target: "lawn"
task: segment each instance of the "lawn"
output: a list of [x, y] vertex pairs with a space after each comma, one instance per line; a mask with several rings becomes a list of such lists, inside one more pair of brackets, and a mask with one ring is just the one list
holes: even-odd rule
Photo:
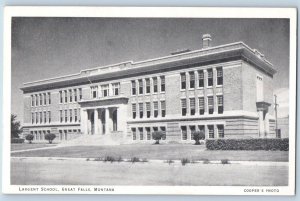
[[52, 144], [32, 144], [24, 143], [22, 144], [11, 144], [11, 151], [24, 150], [39, 148], [54, 146], [56, 145]]
[[134, 157], [150, 159], [157, 159], [166, 160], [170, 159], [175, 160], [179, 160], [183, 158], [188, 158], [192, 160], [201, 160], [205, 159], [214, 160], [218, 160], [227, 159], [233, 161], [277, 161], [288, 162], [288, 151], [217, 151], [205, 150], [205, 146], [201, 145], [202, 146], [187, 144], [163, 144], [159, 145], [139, 144], [134, 145], [103, 146], [74, 146], [60, 147], [53, 149], [47, 149], [14, 153], [10, 155], [14, 157], [63, 157], [86, 158], [95, 158], [109, 156], [115, 157], [130, 158]]

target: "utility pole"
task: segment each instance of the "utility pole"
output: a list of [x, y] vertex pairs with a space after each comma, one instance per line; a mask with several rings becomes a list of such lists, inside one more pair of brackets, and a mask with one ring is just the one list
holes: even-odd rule
[[275, 111], [275, 124], [276, 138], [278, 134], [278, 130], [277, 115], [277, 106], [278, 108], [277, 99], [277, 95], [274, 95], [275, 99], [275, 109], [274, 107]]

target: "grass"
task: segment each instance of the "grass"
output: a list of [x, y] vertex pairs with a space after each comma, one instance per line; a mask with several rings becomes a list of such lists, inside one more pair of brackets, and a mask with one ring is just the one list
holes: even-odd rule
[[45, 144], [38, 143], [34, 144], [36, 143], [28, 144], [30, 143], [25, 143], [21, 144], [11, 144], [11, 151], [24, 150], [39, 148], [54, 146], [56, 145], [54, 144], [49, 144], [43, 143]]
[[288, 162], [288, 151], [229, 151], [213, 150], [215, 151], [206, 150], [203, 145], [195, 146], [188, 144], [163, 144], [155, 146], [144, 144], [140, 145], [134, 144], [130, 145], [107, 146], [76, 146], [60, 147], [53, 149], [48, 149], [24, 152], [12, 153], [11, 156], [18, 157], [62, 157], [85, 158], [103, 158], [106, 156], [110, 156], [116, 158], [120, 157], [127, 159], [134, 157], [141, 159], [146, 158], [149, 160], [153, 159], [166, 160], [180, 160], [183, 158], [187, 158], [195, 160], [200, 160], [204, 158], [210, 161], [215, 160], [221, 160], [225, 158], [231, 161], [277, 161]]

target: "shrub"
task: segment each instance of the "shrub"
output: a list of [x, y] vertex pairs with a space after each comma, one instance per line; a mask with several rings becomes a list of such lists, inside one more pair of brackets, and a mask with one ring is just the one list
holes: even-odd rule
[[212, 139], [206, 140], [206, 148], [209, 150], [273, 150], [288, 151], [289, 149], [289, 139], [287, 138], [282, 139], [276, 138], [255, 138], [251, 139]]
[[209, 159], [203, 159], [202, 162], [203, 160], [203, 164], [209, 164], [210, 163]]
[[164, 137], [164, 133], [160, 131], [155, 131], [152, 133], [152, 137], [155, 141], [156, 140], [155, 144], [159, 144], [159, 141]]
[[229, 164], [229, 160], [227, 159], [222, 159], [221, 162], [221, 164]]
[[25, 139], [19, 138], [12, 138], [11, 141], [11, 143], [24, 143]]
[[117, 159], [117, 162], [121, 162], [124, 161], [120, 155]]
[[190, 160], [186, 158], [182, 158], [184, 159], [181, 159], [181, 163], [184, 167], [187, 163], [190, 163]]
[[113, 163], [115, 160], [115, 158], [111, 156], [105, 156], [103, 160], [105, 162], [109, 162]]
[[90, 161], [89, 157], [88, 159], [87, 157], [86, 161]]
[[195, 139], [195, 145], [200, 145], [200, 140], [204, 140], [205, 138], [205, 133], [202, 131], [195, 131], [192, 133], [193, 139], [194, 141]]
[[51, 143], [52, 145], [52, 141], [56, 138], [56, 135], [51, 133], [49, 133], [45, 135], [45, 140], [48, 140], [50, 145]]
[[101, 161], [103, 160], [99, 157], [97, 158], [95, 158], [94, 161]]
[[31, 144], [34, 138], [34, 135], [32, 134], [28, 134], [28, 136], [27, 134], [25, 138], [28, 142], [29, 140], [30, 145]]
[[132, 157], [130, 160], [130, 162], [135, 163], [136, 162], [140, 162], [140, 159], [137, 157]]
[[174, 162], [173, 160], [167, 160], [166, 163], [168, 163], [170, 165], [171, 163], [175, 163]]

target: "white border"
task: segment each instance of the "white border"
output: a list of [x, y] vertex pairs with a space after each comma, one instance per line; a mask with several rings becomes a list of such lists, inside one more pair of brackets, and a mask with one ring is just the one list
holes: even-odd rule
[[[133, 17], [188, 18], [192, 17], [197, 18], [290, 18], [290, 70], [289, 101], [289, 134], [290, 140], [289, 163], [289, 185], [286, 187], [276, 187], [281, 193], [269, 193], [265, 192], [253, 193], [248, 193], [244, 192], [245, 186], [155, 186], [104, 186], [107, 187], [112, 187], [116, 190], [113, 193], [109, 192], [99, 192], [99, 194], [156, 194], [205, 195], [209, 194], [214, 195], [295, 195], [295, 136], [296, 132], [295, 128], [296, 102], [296, 42], [297, 9], [293, 8], [219, 8], [207, 7], [205, 8], [195, 7], [102, 7], [36, 7], [28, 6], [28, 7], [17, 6], [15, 7], [5, 7], [4, 20], [4, 53], [3, 86], [3, 134], [3, 151], [2, 192], [10, 194], [16, 193], [29, 194], [52, 194], [52, 192], [19, 192], [19, 186], [10, 185], [10, 135], [7, 135], [10, 131], [11, 86], [11, 68], [11, 17], [40, 17]], [[57, 192], [57, 194], [84, 194], [81, 192], [77, 191], [75, 192]], [[264, 189], [270, 189], [273, 187], [256, 187], [252, 186], [251, 188]], [[25, 186], [28, 187], [52, 187], [50, 186]], [[96, 192], [84, 193], [87, 194], [96, 194]]]

